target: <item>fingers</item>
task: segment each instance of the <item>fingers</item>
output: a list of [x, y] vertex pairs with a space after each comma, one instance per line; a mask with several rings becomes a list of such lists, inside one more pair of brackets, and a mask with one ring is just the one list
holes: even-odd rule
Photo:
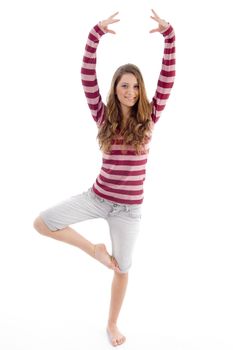
[[119, 12], [117, 12], [115, 13], [108, 18], [111, 19], [115, 22], [115, 21], [119, 21], [119, 19], [114, 19], [115, 16], [119, 14]]
[[153, 29], [148, 32], [151, 33], [159, 32], [159, 28], [155, 28], [157, 29]]
[[159, 25], [157, 28], [151, 30], [150, 33], [160, 32], [164, 30], [164, 29], [168, 27], [169, 23], [159, 17], [157, 13], [152, 9], [151, 10], [153, 14], [154, 15], [149, 17], [156, 21]]
[[158, 20], [161, 20], [159, 16], [157, 14], [152, 8], [151, 10], [153, 14], [154, 15], [150, 17], [158, 22], [160, 21]]
[[[120, 13], [117, 11], [106, 19], [100, 22], [100, 25], [103, 30], [108, 33], [115, 34], [117, 34], [113, 30], [108, 28], [108, 26], [115, 23], [120, 21], [120, 19], [114, 18]], [[151, 33], [160, 32], [169, 25], [168, 24], [165, 20], [164, 20], [160, 18], [156, 12], [152, 9], [151, 10], [153, 15], [150, 16], [150, 18], [154, 20], [159, 24], [158, 28], [153, 29], [149, 31]]]
[[117, 22], [121, 20], [119, 19], [113, 18], [118, 14], [120, 13], [118, 12], [117, 12], [115, 13], [106, 19], [107, 24], [112, 24]]
[[[154, 15], [149, 17], [154, 20], [158, 23], [160, 24], [161, 19], [160, 18], [157, 14], [152, 8], [151, 10], [153, 14]], [[159, 32], [159, 28], [155, 28], [157, 29], [153, 29], [148, 32], [151, 33]]]
[[112, 18], [115, 17], [118, 13], [119, 15], [119, 11], [116, 12], [112, 15], [108, 18]]
[[115, 31], [109, 29], [108, 26], [121, 20], [114, 18], [119, 12], [117, 12], [115, 13], [109, 17], [107, 19], [100, 22], [100, 25], [103, 30], [108, 33], [115, 34]]

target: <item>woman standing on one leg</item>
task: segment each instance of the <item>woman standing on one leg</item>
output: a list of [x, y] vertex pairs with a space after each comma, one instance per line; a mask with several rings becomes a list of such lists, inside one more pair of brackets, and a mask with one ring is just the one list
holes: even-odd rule
[[[172, 26], [161, 18], [153, 10], [151, 18], [158, 23], [158, 28], [151, 30], [151, 33], [158, 32], [165, 37], [165, 46], [161, 72], [159, 78], [156, 91], [151, 103], [147, 99], [143, 79], [140, 71], [134, 64], [127, 64], [118, 68], [113, 77], [107, 104], [103, 103], [99, 91], [96, 73], [96, 53], [100, 38], [107, 33], [116, 33], [108, 27], [119, 20], [115, 18], [117, 13], [95, 25], [89, 34], [83, 59], [82, 70], [82, 82], [89, 107], [93, 118], [97, 122], [99, 143], [103, 154], [102, 168], [94, 184], [88, 191], [74, 196], [40, 213], [34, 224], [35, 229], [40, 233], [75, 246], [79, 248], [109, 268], [114, 270], [107, 330], [112, 345], [117, 346], [124, 342], [125, 338], [118, 329], [117, 322], [124, 298], [128, 281], [128, 272], [131, 266], [133, 249], [140, 228], [141, 208], [143, 200], [143, 185], [145, 178], [145, 171], [151, 138], [154, 125], [158, 120], [168, 98], [174, 81], [175, 73], [175, 36]], [[108, 222], [112, 246], [112, 255], [108, 253], [106, 247], [103, 243], [93, 244], [73, 229], [69, 225], [95, 218], [103, 218]]]

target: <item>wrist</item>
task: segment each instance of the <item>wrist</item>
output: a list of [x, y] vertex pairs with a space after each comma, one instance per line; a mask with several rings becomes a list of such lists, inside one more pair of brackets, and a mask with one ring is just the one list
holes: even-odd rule
[[104, 36], [105, 32], [104, 30], [100, 25], [98, 22], [94, 27], [95, 32], [98, 34], [98, 38], [100, 38], [103, 34]]
[[170, 35], [170, 34], [173, 30], [173, 29], [170, 23], [168, 23], [168, 26], [161, 31], [161, 34], [165, 37]]
[[102, 23], [100, 20], [97, 25], [101, 31], [102, 31], [105, 35], [106, 31], [102, 25]]

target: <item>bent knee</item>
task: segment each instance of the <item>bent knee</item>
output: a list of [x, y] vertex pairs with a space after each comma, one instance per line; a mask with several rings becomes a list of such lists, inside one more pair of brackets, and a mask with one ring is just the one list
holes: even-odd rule
[[120, 271], [118, 273], [122, 275], [125, 274], [127, 274], [129, 271], [131, 267], [132, 263], [131, 261], [122, 261], [119, 259], [117, 260], [119, 268]]
[[46, 235], [51, 233], [52, 232], [48, 227], [40, 216], [38, 216], [33, 223], [33, 226], [35, 230], [41, 234], [42, 234]]

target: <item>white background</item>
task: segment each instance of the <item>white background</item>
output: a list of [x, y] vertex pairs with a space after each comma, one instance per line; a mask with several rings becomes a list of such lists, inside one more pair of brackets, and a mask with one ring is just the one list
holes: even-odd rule
[[[83, 2], [54, 0], [24, 1], [0, 0], [0, 125], [1, 178], [0, 289], [0, 348], [6, 350], [110, 349], [105, 333], [109, 302], [112, 272], [75, 248], [41, 236], [33, 228], [33, 221], [40, 211], [72, 195], [88, 189], [94, 181], [100, 168], [101, 155], [96, 139], [96, 128], [87, 106], [80, 79], [80, 67], [87, 35], [93, 25], [117, 11], [121, 21], [113, 26], [118, 35], [104, 35], [98, 49], [98, 77], [103, 100], [106, 98], [113, 72], [121, 64], [131, 62], [137, 64], [143, 73], [149, 98], [153, 96], [160, 70], [163, 48], [163, 36], [147, 32], [156, 26], [150, 18], [150, 8], [154, 9], [175, 28], [177, 41], [177, 74], [175, 84], [160, 121], [156, 124], [148, 164], [141, 234], [136, 245], [127, 294], [119, 321], [120, 328], [128, 338], [125, 349], [233, 349], [233, 292], [232, 271], [233, 267], [232, 182], [232, 124], [232, 34], [230, 1], [174, 1], [92, 0]], [[73, 225], [81, 233], [94, 242], [104, 242], [110, 247], [107, 225], [101, 219]]]

